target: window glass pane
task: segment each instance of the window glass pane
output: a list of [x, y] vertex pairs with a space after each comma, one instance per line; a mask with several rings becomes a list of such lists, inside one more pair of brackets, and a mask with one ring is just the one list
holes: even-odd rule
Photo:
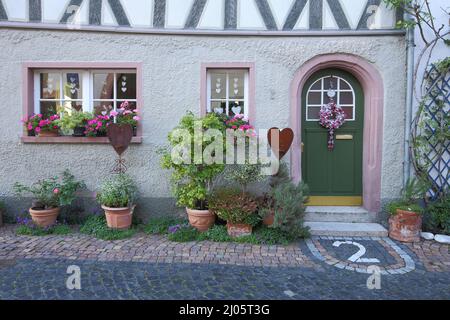
[[340, 80], [340, 89], [343, 90], [350, 90], [351, 88], [346, 81], [342, 80]]
[[351, 92], [340, 92], [340, 104], [352, 104], [354, 103], [353, 98], [353, 93]]
[[83, 104], [81, 100], [77, 101], [63, 101], [62, 107], [60, 111], [59, 109], [59, 112], [69, 112], [69, 113], [73, 111], [83, 111]]
[[47, 118], [51, 116], [52, 115], [58, 114], [61, 110], [61, 107], [59, 102], [55, 101], [41, 101], [40, 104], [40, 112], [43, 116], [43, 118]]
[[321, 92], [310, 92], [308, 98], [308, 104], [321, 104]]
[[60, 74], [56, 73], [41, 73], [40, 76], [41, 99], [60, 99]]
[[114, 102], [112, 101], [101, 101], [103, 102], [94, 101], [93, 113], [96, 115], [105, 115], [109, 114], [109, 112], [113, 110], [113, 106]]
[[76, 100], [77, 99], [82, 99], [82, 74], [80, 73], [63, 73], [63, 95], [64, 93], [63, 99], [67, 100], [70, 99]]
[[319, 114], [321, 107], [308, 107], [307, 110], [307, 119], [310, 120], [318, 120], [319, 118]]
[[226, 102], [224, 101], [212, 101], [211, 104], [211, 112], [220, 113], [226, 114]]
[[321, 87], [321, 81], [320, 79], [314, 83], [311, 88], [311, 90], [319, 90], [323, 89]]
[[[322, 93], [323, 97], [323, 104], [328, 104], [330, 101], [330, 99], [327, 92], [324, 92]], [[333, 98], [336, 99], [336, 96]], [[337, 93], [336, 94], [337, 96]], [[335, 101], [336, 103], [336, 100]]]
[[117, 99], [136, 99], [136, 74], [124, 73], [125, 74], [118, 73], [117, 76]]
[[244, 101], [230, 101], [229, 104], [229, 115], [232, 116], [239, 114], [244, 114]]
[[93, 78], [93, 91], [94, 89], [93, 95], [94, 99], [112, 99], [114, 98], [114, 94], [113, 89], [114, 91], [114, 74], [112, 73], [94, 73]]
[[243, 71], [238, 71], [229, 74], [229, 98], [232, 99], [244, 99], [244, 94], [245, 94], [244, 90], [245, 82], [245, 72]]
[[348, 119], [352, 119], [353, 117], [353, 107], [342, 107], [342, 108], [345, 113], [345, 118]]
[[[134, 110], [138, 107], [136, 107], [136, 102], [130, 101], [127, 100], [128, 104], [128, 107], [125, 109], [128, 110], [133, 111]], [[119, 110], [117, 109], [121, 108], [121, 106], [124, 101], [117, 101], [116, 106], [116, 110]]]
[[225, 99], [226, 97], [226, 74], [224, 73], [212, 72], [211, 75], [211, 98], [214, 99]]
[[330, 77], [332, 76], [324, 78], [324, 88], [322, 88], [326, 91], [332, 87], [332, 88], [337, 89], [337, 83], [338, 79], [335, 77]]

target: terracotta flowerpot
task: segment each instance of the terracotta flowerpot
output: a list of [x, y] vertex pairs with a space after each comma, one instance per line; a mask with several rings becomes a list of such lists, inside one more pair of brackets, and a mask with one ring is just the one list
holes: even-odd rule
[[102, 208], [105, 212], [107, 222], [107, 226], [112, 229], [117, 229], [122, 230], [130, 228], [132, 222], [132, 218], [133, 212], [135, 207], [129, 208], [130, 207], [118, 208], [113, 208], [107, 207], [102, 205]]
[[208, 210], [196, 210], [194, 209], [186, 208], [186, 212], [187, 212], [190, 225], [198, 230], [198, 231], [203, 232], [208, 230], [215, 222], [215, 214], [212, 213]]
[[40, 210], [35, 208], [31, 208], [30, 207], [29, 212], [32, 218], [32, 220], [37, 226], [45, 228], [51, 226], [55, 224], [60, 211], [59, 207], [56, 208], [53, 208], [44, 210]]
[[227, 230], [229, 235], [234, 238], [245, 236], [248, 236], [252, 234], [252, 226], [247, 224], [235, 224], [228, 222], [227, 223]]
[[422, 217], [419, 213], [397, 209], [397, 213], [389, 218], [389, 237], [402, 242], [416, 242], [420, 240], [420, 235], [422, 224]]
[[272, 210], [263, 220], [263, 224], [267, 226], [272, 226], [274, 222], [275, 213]]
[[55, 137], [59, 136], [59, 132], [58, 131], [48, 130], [41, 130], [38, 135], [40, 137]]

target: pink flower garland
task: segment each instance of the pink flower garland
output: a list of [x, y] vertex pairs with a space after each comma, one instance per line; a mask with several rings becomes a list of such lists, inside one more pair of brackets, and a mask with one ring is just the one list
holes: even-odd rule
[[342, 126], [345, 122], [345, 113], [341, 107], [336, 105], [333, 101], [326, 105], [322, 106], [319, 114], [320, 117], [319, 124], [327, 129], [329, 134], [328, 143], [328, 148], [331, 152], [334, 148], [334, 131]]

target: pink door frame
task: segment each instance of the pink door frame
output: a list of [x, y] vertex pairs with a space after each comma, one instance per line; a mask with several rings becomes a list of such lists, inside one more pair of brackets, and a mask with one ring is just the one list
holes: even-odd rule
[[290, 100], [290, 125], [294, 132], [295, 136], [291, 154], [291, 174], [295, 182], [301, 181], [301, 152], [300, 147], [302, 139], [301, 134], [301, 111], [302, 103], [301, 96], [304, 84], [314, 73], [322, 69], [329, 68], [338, 68], [346, 71], [354, 75], [361, 84], [364, 92], [365, 115], [364, 120], [363, 149], [363, 204], [364, 208], [371, 212], [379, 212], [381, 208], [381, 177], [382, 155], [384, 93], [382, 77], [376, 68], [363, 58], [354, 55], [337, 53], [339, 54], [327, 54], [316, 56], [305, 63], [296, 73], [290, 88], [291, 95]]

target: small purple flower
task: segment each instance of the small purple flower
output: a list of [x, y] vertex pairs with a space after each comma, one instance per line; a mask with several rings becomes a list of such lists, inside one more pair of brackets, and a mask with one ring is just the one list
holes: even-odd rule
[[181, 226], [179, 225], [174, 225], [176, 226], [171, 226], [168, 228], [168, 232], [174, 234], [172, 233], [176, 233], [180, 228], [181, 230]]

